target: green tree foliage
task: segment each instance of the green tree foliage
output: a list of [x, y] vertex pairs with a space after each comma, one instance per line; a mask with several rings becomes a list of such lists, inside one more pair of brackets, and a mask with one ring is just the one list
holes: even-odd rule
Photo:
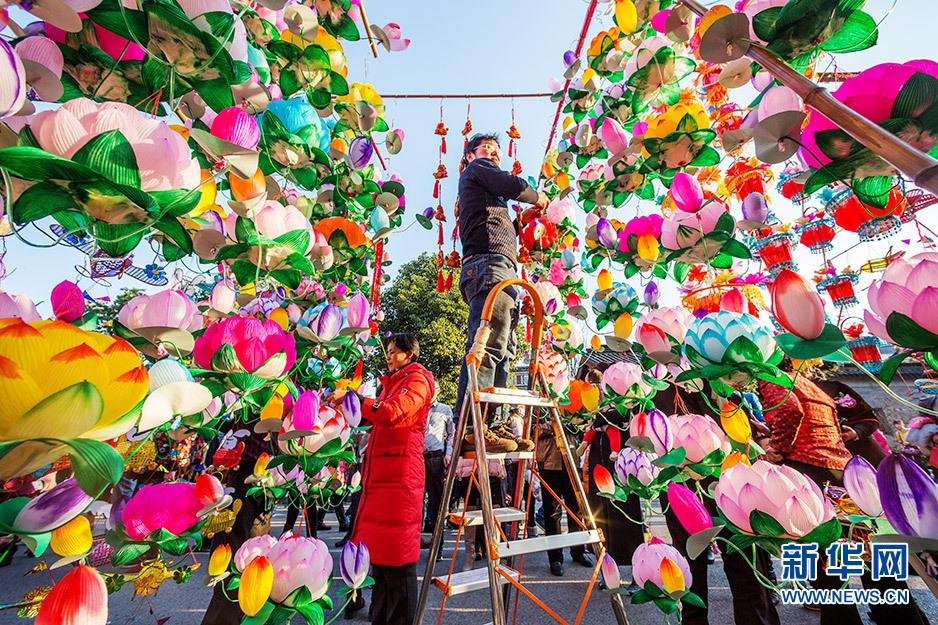
[[109, 301], [96, 300], [92, 301], [86, 300], [86, 312], [93, 312], [97, 314], [97, 331], [112, 335], [112, 327], [113, 321], [117, 319], [118, 314], [121, 308], [134, 297], [145, 294], [145, 290], [138, 288], [128, 288], [124, 287], [121, 291], [113, 300]]
[[[468, 313], [468, 307], [462, 300], [456, 287], [445, 293], [436, 292], [437, 272], [435, 258], [427, 253], [401, 266], [399, 274], [390, 286], [382, 292], [381, 307], [385, 315], [384, 321], [379, 323], [382, 340], [385, 333], [413, 332], [420, 343], [420, 361], [440, 383], [441, 389], [439, 401], [450, 405], [454, 405], [460, 365], [464, 354]], [[386, 371], [383, 351], [376, 350], [367, 364], [371, 374], [379, 375]]]

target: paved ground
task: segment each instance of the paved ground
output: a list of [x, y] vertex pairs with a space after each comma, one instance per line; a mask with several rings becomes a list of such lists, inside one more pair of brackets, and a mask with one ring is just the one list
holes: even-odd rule
[[[200, 581], [206, 570], [209, 553], [200, 553], [195, 556], [203, 565], [186, 584], [178, 585], [171, 580], [165, 582], [156, 595], [131, 600], [132, 590], [129, 585], [110, 598], [110, 625], [155, 625], [162, 619], [169, 617], [165, 625], [198, 625], [211, 593]], [[530, 590], [549, 605], [568, 623], [573, 624], [593, 570], [569, 562], [565, 566], [565, 577], [559, 578], [550, 575], [546, 553], [527, 555], [524, 564], [524, 577]], [[9, 567], [0, 569], [0, 604], [10, 604], [21, 600], [24, 594], [41, 584], [50, 584], [48, 571], [23, 577], [38, 561], [24, 555], [21, 548]], [[448, 598], [442, 620], [443, 625], [480, 625], [491, 621], [488, 596], [484, 590]], [[718, 559], [714, 566], [709, 567], [710, 597], [710, 623], [717, 625], [733, 623], [731, 597]], [[607, 595], [594, 587], [581, 622], [588, 625], [616, 623]], [[817, 625], [819, 616], [798, 606], [783, 606], [778, 607], [782, 625]], [[529, 599], [522, 596], [517, 609], [517, 623], [527, 624], [553, 623], [551, 619]], [[660, 612], [649, 605], [626, 606], [632, 625], [647, 625], [663, 622]], [[924, 609], [938, 624], [938, 602], [917, 578], [910, 578], [913, 593]], [[442, 595], [435, 587], [431, 592], [427, 613], [423, 622], [432, 625], [437, 622]], [[340, 551], [332, 545], [341, 537], [331, 514], [326, 519], [333, 529], [320, 534], [336, 557], [336, 577], [338, 573], [337, 557]], [[29, 624], [28, 620], [15, 617], [15, 610], [2, 610], [0, 614], [0, 625]], [[336, 623], [367, 623], [367, 608], [346, 622], [339, 613]], [[651, 528], [654, 534], [666, 538], [667, 532], [659, 516]], [[455, 532], [448, 532], [444, 554], [452, 555]], [[272, 526], [278, 530], [283, 524], [283, 511], [278, 509]], [[629, 579], [629, 566], [622, 566], [622, 579]], [[463, 559], [461, 548], [457, 554], [457, 571]], [[418, 576], [423, 574], [425, 564], [423, 559], [418, 566]], [[57, 580], [61, 577], [61, 570], [51, 572]], [[443, 564], [439, 564], [438, 575], [444, 572]], [[866, 610], [861, 607], [861, 613], [866, 621]], [[341, 585], [334, 582], [333, 592]], [[890, 623], [881, 623], [877, 625], [903, 625]]]

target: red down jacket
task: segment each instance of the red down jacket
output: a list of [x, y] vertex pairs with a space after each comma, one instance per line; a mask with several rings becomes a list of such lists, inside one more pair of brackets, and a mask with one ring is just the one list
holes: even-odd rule
[[372, 427], [364, 461], [362, 492], [351, 541], [364, 543], [369, 551], [371, 563], [386, 566], [402, 566], [418, 561], [420, 554], [420, 529], [422, 521], [425, 480], [425, 467], [423, 453], [426, 423], [434, 387], [433, 376], [419, 363], [411, 363], [380, 379], [382, 386], [378, 400], [364, 399], [362, 403], [362, 417], [370, 422]]

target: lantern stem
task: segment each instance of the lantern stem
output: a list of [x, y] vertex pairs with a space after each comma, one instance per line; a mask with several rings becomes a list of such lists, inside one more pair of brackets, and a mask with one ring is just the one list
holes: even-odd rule
[[[913, 147], [837, 100], [824, 88], [816, 84], [798, 72], [772, 52], [757, 43], [751, 43], [745, 55], [760, 65], [783, 85], [789, 88], [802, 98], [805, 104], [822, 114], [877, 155], [903, 173], [911, 177], [916, 185], [938, 195], [938, 161]], [[702, 17], [708, 10], [696, 0], [680, 0], [689, 10]]]
[[364, 29], [366, 33], [374, 58], [378, 58], [378, 51], [371, 30], [363, 2], [359, 2], [359, 7]]

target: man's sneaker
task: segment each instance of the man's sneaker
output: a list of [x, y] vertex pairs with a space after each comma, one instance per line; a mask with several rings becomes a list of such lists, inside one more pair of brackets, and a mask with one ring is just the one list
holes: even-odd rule
[[517, 447], [517, 451], [524, 452], [529, 451], [533, 451], [535, 447], [534, 442], [530, 440], [515, 437], [507, 424], [504, 423], [492, 429], [492, 431], [499, 437], [516, 442]]
[[[516, 451], [519, 446], [515, 441], [500, 437], [489, 429], [484, 429], [483, 436], [485, 443], [485, 451], [488, 453], [506, 453]], [[463, 447], [464, 451], [471, 451], [475, 450], [475, 433], [470, 433], [465, 436]]]

